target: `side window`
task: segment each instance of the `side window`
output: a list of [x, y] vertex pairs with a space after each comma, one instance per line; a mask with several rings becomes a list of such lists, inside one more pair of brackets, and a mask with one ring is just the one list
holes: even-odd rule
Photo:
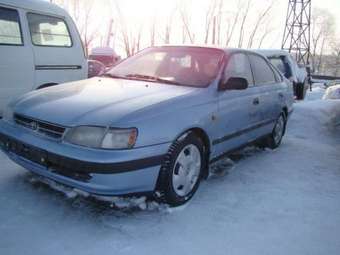
[[289, 64], [284, 59], [284, 57], [273, 57], [269, 58], [269, 60], [274, 67], [275, 67], [288, 79], [292, 76], [291, 74], [291, 70]]
[[270, 61], [272, 65], [276, 67], [283, 75], [284, 73], [285, 75], [286, 71], [285, 65], [282, 58], [278, 57], [273, 57], [268, 59], [270, 60]]
[[250, 86], [254, 84], [254, 81], [249, 61], [248, 56], [242, 53], [235, 53], [237, 54], [233, 54], [229, 60], [225, 73], [225, 74], [228, 78], [231, 77], [238, 77], [247, 79], [248, 82]]
[[283, 80], [284, 74], [279, 70], [272, 64], [271, 63], [272, 71], [273, 71], [275, 76], [276, 82], [282, 82]]
[[0, 8], [0, 46], [1, 44], [10, 45], [23, 45], [23, 43], [20, 26], [19, 17], [18, 13], [16, 10], [4, 8]]
[[37, 14], [29, 13], [27, 15], [32, 41], [33, 44], [39, 46], [65, 47], [72, 47], [72, 41], [69, 32], [68, 28], [64, 20], [56, 17], [49, 16]]
[[263, 85], [272, 84], [276, 82], [276, 78], [274, 73], [270, 66], [268, 64], [262, 57], [250, 54], [249, 56], [252, 68], [254, 75], [255, 83], [261, 85]]

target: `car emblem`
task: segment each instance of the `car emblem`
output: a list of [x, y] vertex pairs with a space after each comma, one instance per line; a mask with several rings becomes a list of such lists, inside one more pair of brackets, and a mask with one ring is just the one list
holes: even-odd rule
[[30, 128], [34, 130], [37, 130], [38, 128], [38, 123], [33, 121], [33, 122], [30, 123]]

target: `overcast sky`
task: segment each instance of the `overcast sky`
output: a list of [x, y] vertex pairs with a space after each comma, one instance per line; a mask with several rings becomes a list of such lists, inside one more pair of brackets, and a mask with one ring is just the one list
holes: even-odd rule
[[[159, 31], [158, 40], [161, 41], [162, 34], [164, 31], [163, 26], [167, 18], [176, 5], [184, 3], [187, 7], [190, 18], [190, 25], [193, 33], [195, 33], [196, 42], [202, 43], [204, 35], [205, 13], [211, 1], [209, 0], [116, 0], [124, 17], [126, 25], [130, 33], [135, 33], [141, 26], [143, 30], [142, 41], [142, 46], [148, 44], [151, 20], [156, 19], [156, 23]], [[254, 25], [256, 19], [260, 12], [262, 12], [271, 1], [275, 2], [271, 15], [267, 18], [266, 25], [262, 26], [257, 35], [259, 38], [267, 28], [270, 32], [261, 47], [268, 48], [280, 48], [281, 44], [288, 4], [288, 0], [252, 0], [251, 11], [246, 26], [246, 36], [248, 36]], [[116, 20], [119, 19], [112, 10], [116, 9], [116, 5], [111, 0], [96, 0], [92, 9], [95, 19], [90, 29], [97, 30], [103, 35], [106, 33], [104, 24], [107, 25], [107, 20], [111, 17]], [[312, 8], [323, 8], [329, 10], [335, 17], [337, 24], [337, 34], [340, 34], [340, 0], [312, 0]], [[173, 43], [180, 43], [182, 37], [181, 22], [179, 17], [175, 17], [171, 39]], [[235, 14], [237, 0], [225, 0], [224, 11], [226, 14], [231, 13]], [[121, 40], [116, 39], [116, 47], [119, 52], [122, 51], [122, 47]], [[238, 35], [235, 35], [231, 46], [237, 45]], [[61, 0], [66, 4], [73, 0]], [[84, 2], [91, 0], [80, 0]], [[97, 39], [94, 44], [99, 43]], [[256, 43], [253, 47], [257, 47]]]

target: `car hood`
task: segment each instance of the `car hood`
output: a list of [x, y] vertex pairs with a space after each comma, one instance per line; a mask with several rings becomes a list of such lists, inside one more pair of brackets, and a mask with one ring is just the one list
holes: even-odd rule
[[108, 126], [136, 111], [176, 98], [192, 93], [196, 88], [163, 84], [150, 82], [96, 77], [91, 79], [68, 83], [28, 93], [15, 102], [13, 112], [44, 121], [70, 127], [80, 125], [101, 125]]

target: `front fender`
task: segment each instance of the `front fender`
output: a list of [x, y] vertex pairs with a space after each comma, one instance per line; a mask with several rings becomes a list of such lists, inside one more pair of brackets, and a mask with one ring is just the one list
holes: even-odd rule
[[[212, 139], [216, 125], [214, 118], [214, 114], [217, 114], [217, 101], [211, 100], [204, 103], [194, 104], [187, 106], [185, 106], [179, 103], [160, 107], [155, 107], [152, 111], [153, 115], [150, 112], [138, 113], [144, 117], [140, 118], [136, 121], [131, 120], [127, 123], [125, 125], [136, 127], [138, 128], [138, 138], [135, 146], [138, 147], [148, 146], [157, 144], [173, 142], [183, 133], [190, 129], [197, 128], [202, 129], [208, 136], [211, 141]], [[157, 112], [160, 114], [153, 114]]]

